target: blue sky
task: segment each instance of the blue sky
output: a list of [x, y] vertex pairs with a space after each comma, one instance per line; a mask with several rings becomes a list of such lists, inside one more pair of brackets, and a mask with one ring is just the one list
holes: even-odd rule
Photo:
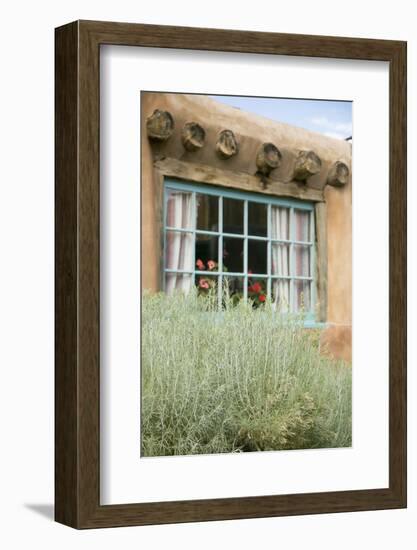
[[352, 136], [352, 102], [320, 100], [294, 99], [268, 98], [228, 96], [210, 96], [215, 100], [268, 118], [300, 127], [327, 135], [331, 137], [342, 139]]

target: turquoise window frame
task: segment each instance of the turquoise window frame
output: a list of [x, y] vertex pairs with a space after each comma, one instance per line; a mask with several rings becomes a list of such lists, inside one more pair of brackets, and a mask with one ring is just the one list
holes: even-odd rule
[[[315, 323], [316, 287], [316, 251], [315, 228], [314, 203], [290, 198], [272, 196], [260, 193], [234, 190], [218, 186], [208, 185], [169, 178], [164, 178], [163, 225], [163, 286], [165, 290], [166, 273], [187, 274], [192, 276], [194, 285], [196, 276], [207, 275], [207, 271], [167, 269], [165, 264], [166, 236], [167, 231], [180, 232], [192, 234], [194, 242], [194, 251], [193, 266], [196, 267], [195, 248], [196, 234], [218, 236], [218, 270], [215, 274], [218, 278], [219, 304], [221, 303], [221, 290], [223, 277], [232, 276], [242, 277], [244, 281], [244, 299], [247, 299], [248, 278], [267, 280], [267, 295], [271, 296], [272, 279], [285, 279], [290, 280], [290, 310], [293, 314], [295, 280], [310, 281], [310, 311], [303, 311], [303, 319], [306, 326], [316, 327], [321, 323]], [[223, 237], [237, 238], [237, 234], [223, 232], [223, 198], [239, 199], [244, 201], [244, 231], [242, 235], [244, 242], [244, 269], [241, 273], [223, 272]], [[192, 193], [193, 227], [184, 229], [166, 226], [166, 218], [168, 194], [169, 190], [180, 191]], [[196, 229], [197, 214], [196, 209], [196, 194], [205, 194], [219, 197], [219, 210], [218, 231], [213, 231]], [[267, 274], [248, 274], [248, 238], [267, 242]], [[255, 202], [267, 205], [267, 237], [248, 235], [248, 202]], [[290, 276], [279, 276], [271, 274], [271, 251], [272, 243], [288, 244], [290, 249]], [[289, 239], [272, 239], [271, 234], [271, 206], [287, 207], [290, 211]], [[296, 245], [310, 246], [310, 277], [296, 276], [294, 272], [294, 249]], [[295, 221], [294, 210], [302, 210], [310, 213], [309, 226], [310, 241], [296, 241], [295, 236]]]

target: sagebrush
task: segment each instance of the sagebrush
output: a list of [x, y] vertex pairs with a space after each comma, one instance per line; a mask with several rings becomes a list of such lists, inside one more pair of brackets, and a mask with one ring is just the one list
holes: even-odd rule
[[341, 447], [351, 446], [351, 369], [349, 364], [329, 359], [319, 349], [318, 330], [304, 329], [300, 318], [281, 320], [269, 303], [257, 309], [243, 302], [232, 306], [226, 295], [221, 313], [215, 297], [202, 297], [193, 292], [188, 295], [144, 294], [142, 299], [141, 442], [142, 456], [150, 456]]

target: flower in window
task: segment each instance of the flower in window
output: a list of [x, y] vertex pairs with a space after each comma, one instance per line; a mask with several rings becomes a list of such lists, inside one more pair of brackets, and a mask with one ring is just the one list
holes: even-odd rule
[[199, 281], [199, 288], [208, 290], [210, 286], [208, 280], [204, 278], [200, 278]]
[[252, 302], [252, 306], [256, 308], [266, 301], [266, 295], [264, 283], [256, 281], [248, 286], [248, 293], [250, 298]]
[[205, 265], [201, 259], [197, 259], [196, 264], [197, 269], [200, 270], [205, 270]]
[[262, 291], [262, 287], [260, 283], [259, 282], [255, 282], [250, 288], [250, 292], [257, 293], [261, 292]]
[[215, 269], [217, 267], [217, 263], [216, 262], [212, 260], [208, 260], [207, 264], [207, 268], [211, 271]]

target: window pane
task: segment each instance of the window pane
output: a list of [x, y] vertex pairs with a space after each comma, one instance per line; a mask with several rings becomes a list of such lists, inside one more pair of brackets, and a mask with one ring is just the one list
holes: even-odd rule
[[267, 205], [262, 203], [248, 202], [248, 234], [255, 236], [267, 236]]
[[223, 260], [224, 270], [226, 271], [238, 273], [243, 273], [244, 259], [244, 240], [240, 238], [224, 237], [223, 240]]
[[277, 207], [273, 206], [271, 209], [271, 238], [276, 239], [289, 240], [289, 228], [290, 212], [289, 208], [281, 207]]
[[248, 298], [252, 300], [254, 306], [258, 306], [266, 301], [267, 293], [267, 279], [248, 277]]
[[294, 245], [294, 253], [295, 257], [294, 266], [296, 276], [300, 276], [309, 277], [310, 275], [310, 246], [298, 245]]
[[272, 275], [289, 276], [290, 274], [290, 265], [289, 260], [290, 256], [289, 249], [289, 245], [280, 244], [272, 243], [271, 264], [271, 269]]
[[218, 266], [218, 237], [200, 234], [196, 233], [196, 249], [195, 253], [196, 265], [195, 270], [217, 270]]
[[310, 241], [310, 213], [307, 211], [298, 210], [294, 210], [295, 235], [295, 240], [299, 241], [303, 241], [307, 242]]
[[236, 277], [225, 275], [223, 278], [223, 306], [236, 305], [243, 297], [244, 293], [243, 289], [244, 283], [244, 277]]
[[175, 274], [167, 273], [165, 281], [165, 290], [167, 294], [172, 294], [173, 292], [180, 291], [188, 293], [191, 288], [193, 279], [192, 275], [184, 274]]
[[207, 195], [201, 194], [197, 194], [196, 197], [197, 219], [197, 229], [209, 231], [218, 231], [218, 206], [219, 200], [217, 196]]
[[310, 285], [310, 281], [306, 281], [294, 280], [294, 311], [301, 313], [310, 311], [311, 306]]
[[243, 201], [229, 198], [223, 198], [223, 232], [230, 233], [243, 234], [244, 230], [244, 210]]
[[281, 279], [272, 279], [272, 299], [273, 305], [276, 311], [283, 313], [287, 313], [289, 311], [290, 297], [290, 281]]
[[165, 269], [175, 269], [180, 270], [193, 271], [193, 237], [192, 233], [185, 233], [181, 232], [167, 231], [166, 234], [165, 257]]
[[[313, 235], [311, 231], [312, 212], [296, 207], [292, 210], [285, 206], [270, 206], [270, 223], [268, 227], [268, 204], [254, 202], [248, 195], [247, 209], [248, 218], [247, 259], [245, 263], [244, 216], [244, 200], [223, 197], [223, 233], [233, 233], [236, 237], [222, 236], [222, 256], [224, 276], [223, 283], [235, 303], [243, 298], [245, 277], [241, 276], [229, 276], [229, 272], [243, 274], [246, 265], [248, 272], [247, 294], [255, 307], [263, 303], [268, 287], [268, 264], [270, 260], [271, 290], [271, 299], [277, 311], [286, 312], [291, 309], [295, 312], [311, 311], [312, 306], [312, 282], [299, 280], [294, 277], [313, 277], [315, 268], [311, 264], [312, 257]], [[166, 226], [187, 231], [165, 230], [165, 269], [188, 273], [165, 273], [165, 286], [168, 294], [177, 290], [188, 292], [195, 282], [199, 294], [215, 294], [218, 285], [219, 255], [219, 236], [203, 235], [200, 231], [219, 231], [219, 197], [202, 193], [195, 193], [195, 211], [193, 193], [166, 188]], [[312, 244], [288, 244], [273, 241], [298, 241]], [[269, 237], [273, 243], [256, 239], [250, 237]], [[192, 271], [202, 271], [200, 275], [193, 275]], [[268, 260], [268, 246], [271, 246], [270, 256]], [[290, 294], [292, 305], [290, 309]]]
[[168, 189], [166, 194], [167, 198], [166, 207], [166, 224], [168, 227], [183, 228], [193, 228], [194, 220], [192, 200], [192, 194], [184, 192]]
[[267, 274], [267, 242], [248, 239], [248, 271], [257, 274]]

